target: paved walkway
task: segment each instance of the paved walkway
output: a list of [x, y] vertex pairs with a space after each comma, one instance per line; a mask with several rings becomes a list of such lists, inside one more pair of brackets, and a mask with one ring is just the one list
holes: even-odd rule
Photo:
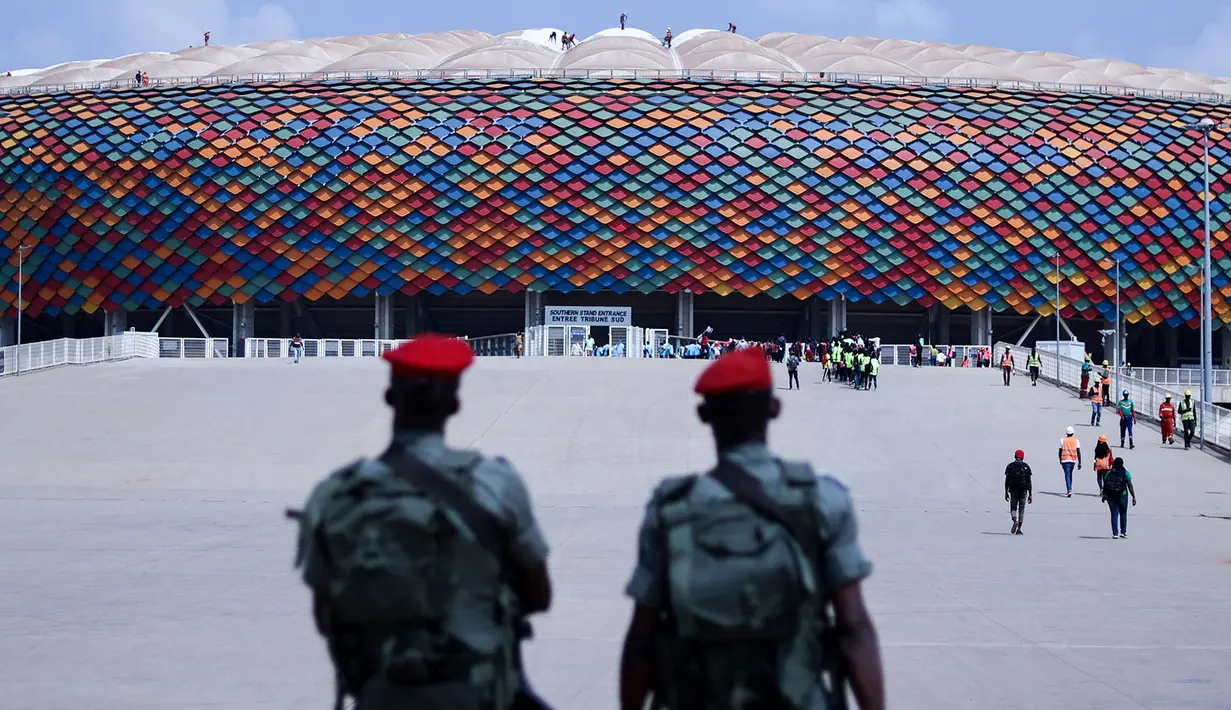
[[[321, 643], [312, 632], [306, 592], [291, 572], [293, 529], [282, 517], [283, 506], [298, 504], [316, 478], [359, 454], [377, 452], [387, 437], [388, 416], [379, 399], [386, 370], [378, 361], [129, 362], [36, 374], [0, 382], [0, 658], [6, 658], [6, 695], [38, 708], [324, 708], [331, 702], [331, 681]], [[804, 391], [782, 392], [786, 411], [772, 442], [785, 455], [806, 457], [844, 478], [855, 491], [866, 548], [877, 568], [866, 589], [884, 647], [893, 708], [1231, 708], [1231, 519], [1231, 501], [1231, 465], [1208, 455], [1158, 446], [1156, 430], [1142, 430], [1137, 450], [1124, 454], [1140, 494], [1125, 541], [1113, 541], [1089, 466], [1078, 474], [1077, 496], [1066, 500], [1055, 450], [1065, 425], [1076, 424], [1088, 457], [1096, 439], [1084, 404], [1051, 388], [1006, 387], [988, 370], [884, 369], [879, 393], [819, 383], [819, 368], [804, 366]], [[648, 492], [660, 475], [705, 468], [714, 456], [705, 430], [694, 420], [691, 384], [699, 363], [595, 360], [482, 360], [466, 380], [464, 412], [450, 432], [452, 442], [507, 454], [527, 476], [551, 544], [558, 595], [554, 611], [539, 621], [529, 657], [537, 685], [559, 709], [615, 709], [616, 666], [629, 604], [620, 595], [632, 562], [636, 527]], [[1039, 489], [1022, 537], [1011, 537], [1002, 491], [1002, 470], [1016, 447], [1025, 449]]]

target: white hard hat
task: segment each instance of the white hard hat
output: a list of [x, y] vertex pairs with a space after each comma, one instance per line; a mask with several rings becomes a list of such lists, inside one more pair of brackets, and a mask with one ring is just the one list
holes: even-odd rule
[[1074, 429], [1071, 425], [1066, 428], [1066, 434], [1069, 435], [1073, 435], [1074, 433]]

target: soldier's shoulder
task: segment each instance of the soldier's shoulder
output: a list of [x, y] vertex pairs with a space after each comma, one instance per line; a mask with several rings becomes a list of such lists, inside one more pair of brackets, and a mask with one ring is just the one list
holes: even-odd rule
[[853, 502], [851, 490], [845, 482], [835, 474], [829, 473], [816, 473], [815, 479], [817, 507], [823, 512], [831, 514], [841, 512], [853, 508]]
[[650, 505], [660, 505], [674, 501], [686, 496], [698, 479], [697, 474], [689, 474], [685, 475], [664, 477], [657, 485], [651, 495]]

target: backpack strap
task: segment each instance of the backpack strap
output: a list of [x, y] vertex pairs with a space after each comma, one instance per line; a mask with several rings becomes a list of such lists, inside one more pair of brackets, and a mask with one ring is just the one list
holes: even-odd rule
[[[498, 559], [503, 557], [505, 535], [504, 524], [493, 513], [482, 507], [462, 485], [408, 452], [404, 447], [392, 446], [379, 458], [398, 476], [418, 487], [458, 514], [468, 527], [478, 543]], [[472, 470], [481, 457], [473, 452], [449, 452], [444, 463], [450, 469]]]

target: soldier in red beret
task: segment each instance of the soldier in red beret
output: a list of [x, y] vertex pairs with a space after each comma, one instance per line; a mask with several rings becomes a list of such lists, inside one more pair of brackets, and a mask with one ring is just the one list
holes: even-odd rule
[[624, 644], [620, 676], [621, 710], [641, 710], [647, 695], [654, 694], [655, 706], [669, 709], [723, 707], [736, 697], [744, 708], [845, 708], [845, 682], [849, 682], [862, 710], [884, 709], [884, 690], [877, 635], [862, 598], [861, 583], [872, 570], [859, 548], [853, 506], [848, 490], [834, 478], [816, 475], [809, 464], [781, 461], [767, 447], [768, 423], [780, 414], [780, 401], [772, 395], [772, 374], [763, 349], [750, 347], [715, 360], [697, 379], [695, 391], [703, 397], [697, 415], [712, 429], [719, 462], [709, 473], [666, 479], [652, 495], [641, 527], [637, 563], [625, 592], [636, 602]]
[[528, 634], [527, 615], [549, 609], [552, 589], [546, 564], [548, 549], [533, 512], [525, 483], [507, 460], [451, 448], [443, 441], [446, 422], [460, 410], [459, 379], [474, 359], [467, 342], [439, 335], [423, 335], [382, 355], [392, 369], [385, 400], [393, 410], [393, 437], [389, 449], [377, 459], [361, 459], [332, 474], [314, 489], [303, 511], [290, 513], [301, 524], [297, 564], [313, 593], [315, 618], [338, 674], [338, 708], [348, 695], [364, 710], [419, 708], [505, 710], [532, 697], [520, 667], [520, 642]]

